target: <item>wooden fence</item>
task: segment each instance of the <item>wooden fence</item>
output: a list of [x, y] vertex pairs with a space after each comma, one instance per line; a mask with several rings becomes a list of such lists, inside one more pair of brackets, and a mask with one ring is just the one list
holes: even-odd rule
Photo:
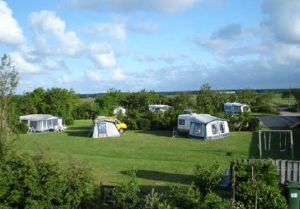
[[[299, 182], [300, 184], [300, 161], [287, 160], [283, 160], [277, 159], [275, 160], [270, 160], [272, 163], [272, 164], [276, 166], [278, 174], [279, 174], [279, 181], [281, 184], [285, 184], [288, 181], [292, 181]], [[243, 159], [242, 162], [248, 164], [249, 164], [254, 161], [255, 161], [259, 159]], [[258, 160], [260, 161], [269, 161], [260, 159]]]

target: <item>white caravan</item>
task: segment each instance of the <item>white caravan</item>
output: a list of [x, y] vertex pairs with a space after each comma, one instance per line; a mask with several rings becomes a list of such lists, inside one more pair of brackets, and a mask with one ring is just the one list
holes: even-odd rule
[[188, 133], [190, 128], [190, 120], [193, 115], [195, 115], [195, 113], [191, 113], [193, 114], [182, 114], [178, 115], [178, 119], [177, 128], [178, 133]]
[[225, 113], [230, 114], [238, 114], [244, 112], [250, 112], [250, 107], [246, 104], [238, 103], [236, 102], [232, 103], [228, 102], [224, 104], [224, 109]]

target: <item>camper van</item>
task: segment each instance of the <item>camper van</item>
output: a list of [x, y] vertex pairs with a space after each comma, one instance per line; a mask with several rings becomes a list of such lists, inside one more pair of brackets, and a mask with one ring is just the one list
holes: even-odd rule
[[178, 115], [178, 119], [177, 130], [179, 133], [188, 133], [190, 128], [190, 118], [191, 118], [193, 114], [180, 114], [182, 115]]
[[225, 113], [230, 114], [232, 115], [237, 114], [244, 112], [250, 112], [250, 108], [247, 104], [237, 103], [235, 102], [233, 103], [228, 102], [224, 104], [224, 109]]
[[163, 113], [170, 109], [170, 106], [169, 105], [165, 105], [153, 104], [155, 105], [150, 105], [148, 106], [150, 111], [153, 112], [159, 113]]

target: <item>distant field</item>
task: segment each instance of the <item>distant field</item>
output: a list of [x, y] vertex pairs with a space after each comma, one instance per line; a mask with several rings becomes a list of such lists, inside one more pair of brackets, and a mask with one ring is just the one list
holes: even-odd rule
[[[119, 138], [92, 139], [88, 137], [90, 121], [84, 120], [80, 121], [76, 121], [74, 126], [69, 127], [66, 132], [57, 132], [33, 134], [22, 134], [17, 141], [17, 146], [20, 152], [36, 153], [42, 152], [50, 156], [63, 162], [73, 159], [77, 159], [87, 165], [91, 166], [95, 175], [98, 184], [101, 180], [106, 184], [117, 184], [124, 180], [124, 173], [135, 168], [140, 185], [164, 186], [174, 182], [180, 182], [189, 184], [192, 180], [193, 170], [196, 164], [208, 163], [214, 161], [218, 161], [224, 168], [228, 168], [232, 159], [231, 152], [234, 152], [238, 159], [253, 157], [258, 157], [257, 134], [249, 132], [234, 132], [227, 138], [210, 141], [195, 140], [184, 137], [172, 139], [172, 131], [155, 131], [151, 132], [137, 131], [127, 131]], [[277, 158], [284, 158], [289, 157], [288, 153], [284, 153], [274, 150], [274, 153]], [[299, 155], [295, 154], [299, 158]]]

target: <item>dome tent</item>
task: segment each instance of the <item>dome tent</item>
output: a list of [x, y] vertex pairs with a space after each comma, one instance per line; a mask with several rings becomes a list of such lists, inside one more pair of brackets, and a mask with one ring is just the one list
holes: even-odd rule
[[120, 137], [121, 135], [118, 130], [116, 126], [113, 122], [107, 121], [95, 121], [93, 126], [92, 128], [93, 132], [92, 137], [95, 138], [115, 137]]

